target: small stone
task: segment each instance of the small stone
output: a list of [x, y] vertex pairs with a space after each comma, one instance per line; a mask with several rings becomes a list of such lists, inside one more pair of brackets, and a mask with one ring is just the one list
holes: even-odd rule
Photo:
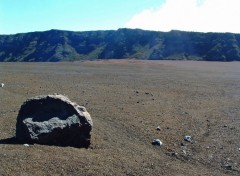
[[232, 168], [233, 170], [232, 165], [227, 164], [222, 167], [225, 168], [227, 170], [232, 170]]
[[5, 85], [6, 84], [2, 83], [1, 82], [0, 87], [4, 87]]
[[156, 145], [161, 146], [163, 145], [162, 141], [159, 140], [159, 139], [155, 139], [152, 141], [152, 145]]
[[159, 125], [156, 129], [156, 130], [161, 131], [161, 129]]
[[28, 144], [24, 144], [25, 147], [29, 147], [31, 145]]
[[187, 153], [186, 150], [183, 150], [183, 152], [186, 156]]
[[187, 135], [185, 137], [184, 135], [184, 140], [188, 142], [191, 142], [192, 141], [191, 136]]
[[178, 153], [177, 152], [173, 152], [172, 151], [171, 156], [178, 156]]

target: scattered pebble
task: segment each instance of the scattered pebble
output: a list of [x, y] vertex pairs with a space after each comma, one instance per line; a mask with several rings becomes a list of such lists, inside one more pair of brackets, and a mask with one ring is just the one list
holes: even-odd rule
[[152, 141], [152, 145], [156, 145], [161, 146], [163, 145], [162, 141], [159, 140], [161, 139], [155, 139]]
[[184, 138], [185, 141], [190, 142], [192, 141], [191, 136], [187, 135], [185, 135]]
[[161, 131], [161, 129], [159, 125], [156, 129], [156, 130]]
[[187, 153], [186, 150], [183, 150], [183, 152], [186, 156]]
[[24, 144], [25, 147], [29, 147], [31, 145], [28, 144]]
[[3, 87], [6, 85], [3, 83], [0, 84], [2, 88]]
[[232, 168], [233, 170], [232, 165], [227, 164], [222, 167], [225, 168], [227, 170], [232, 170]]
[[172, 151], [171, 156], [178, 156], [178, 153], [177, 152], [173, 152]]

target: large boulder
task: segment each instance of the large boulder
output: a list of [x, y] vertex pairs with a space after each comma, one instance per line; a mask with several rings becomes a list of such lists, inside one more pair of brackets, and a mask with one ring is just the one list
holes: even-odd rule
[[90, 133], [93, 123], [90, 114], [86, 111], [85, 107], [77, 105], [76, 103], [72, 102], [66, 97], [62, 95], [49, 95], [45, 96], [39, 96], [31, 98], [27, 100], [22, 105], [17, 118], [16, 129], [16, 138], [19, 142], [26, 143], [35, 143], [51, 145], [69, 146], [80, 147], [88, 147], [90, 144]]

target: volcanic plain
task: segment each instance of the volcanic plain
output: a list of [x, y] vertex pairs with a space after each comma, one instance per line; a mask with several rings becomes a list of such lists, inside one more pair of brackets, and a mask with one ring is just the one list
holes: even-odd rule
[[[169, 61], [110, 60], [109, 60], [104, 61], [65, 62], [51, 63], [0, 63], [0, 83], [4, 83], [5, 87], [0, 87], [0, 175], [95, 175], [132, 175], [197, 176], [210, 175], [215, 176], [240, 175], [240, 62]], [[28, 98], [40, 95], [55, 94], [64, 94], [71, 100], [86, 107], [93, 120], [93, 129], [91, 133], [91, 144], [89, 148], [81, 148], [41, 145], [37, 144], [31, 145], [26, 145], [14, 142], [17, 115], [22, 103]], [[158, 147], [151, 144], [154, 139], [160, 139], [164, 145]], [[191, 143], [183, 140], [185, 135], [190, 135], [192, 139]], [[160, 130], [156, 130], [159, 125]]]

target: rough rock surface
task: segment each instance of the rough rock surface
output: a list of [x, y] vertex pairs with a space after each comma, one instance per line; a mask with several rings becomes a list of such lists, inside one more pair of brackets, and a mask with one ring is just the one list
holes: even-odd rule
[[51, 145], [69, 146], [80, 147], [88, 147], [90, 144], [90, 132], [92, 128], [92, 120], [90, 114], [86, 111], [85, 107], [77, 105], [77, 104], [72, 102], [66, 97], [62, 95], [48, 95], [46, 96], [39, 96], [31, 98], [24, 102], [20, 110], [17, 118], [16, 131], [16, 137], [20, 142], [29, 143], [35, 143]]

